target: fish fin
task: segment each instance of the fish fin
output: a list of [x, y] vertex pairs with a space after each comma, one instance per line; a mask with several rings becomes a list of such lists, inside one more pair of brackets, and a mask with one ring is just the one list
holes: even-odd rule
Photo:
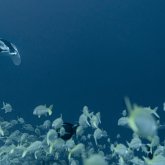
[[50, 108], [48, 111], [49, 116], [53, 115], [52, 114], [52, 110]]
[[49, 106], [49, 110], [50, 108], [52, 111], [53, 107], [53, 104]]
[[48, 109], [48, 112], [49, 116], [52, 115], [52, 111], [53, 105], [50, 105]]
[[22, 155], [22, 159], [23, 158], [26, 156], [27, 152], [27, 150], [25, 150]]
[[21, 59], [19, 53], [18, 52], [12, 55], [11, 53], [10, 56], [11, 59], [15, 66], [16, 65], [17, 66], [21, 64]]
[[37, 151], [35, 151], [34, 156], [37, 161]]
[[130, 114], [133, 108], [130, 101], [128, 97], [125, 97], [124, 99], [127, 110], [129, 113]]
[[0, 127], [0, 135], [4, 136], [4, 130], [3, 132], [1, 125]]
[[53, 144], [51, 144], [49, 148], [49, 153], [51, 154], [53, 150]]
[[3, 100], [3, 107], [0, 109], [5, 109], [5, 102]]

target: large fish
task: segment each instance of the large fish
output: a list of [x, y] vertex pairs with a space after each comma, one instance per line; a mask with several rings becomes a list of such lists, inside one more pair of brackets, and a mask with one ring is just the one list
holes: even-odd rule
[[0, 37], [0, 56], [1, 54], [4, 55], [9, 56], [14, 64], [15, 65], [20, 65], [21, 61], [21, 58], [19, 53], [15, 45], [8, 41], [4, 39], [1, 39]]

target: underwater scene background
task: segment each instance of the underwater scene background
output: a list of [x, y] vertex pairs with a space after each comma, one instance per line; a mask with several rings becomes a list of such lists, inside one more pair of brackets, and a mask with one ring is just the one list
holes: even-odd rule
[[[0, 58], [0, 105], [3, 105], [3, 101], [11, 104], [13, 109], [11, 113], [5, 113], [1, 109], [0, 116], [7, 121], [21, 117], [28, 123], [32, 124], [34, 127], [40, 125], [47, 119], [52, 121], [60, 117], [61, 113], [64, 121], [75, 124], [78, 123], [79, 117], [82, 113], [83, 106], [87, 105], [90, 112], [100, 112], [101, 116], [101, 128], [107, 131], [108, 135], [113, 142], [116, 142], [118, 132], [120, 135], [119, 141], [124, 144], [132, 138], [132, 130], [126, 127], [118, 127], [118, 119], [122, 116], [122, 112], [126, 107], [123, 97], [128, 96], [132, 103], [136, 103], [141, 106], [154, 108], [158, 106], [158, 113], [160, 117], [160, 123], [165, 125], [165, 113], [163, 110], [163, 104], [165, 100], [165, 94], [164, 90], [165, 86], [165, 23], [164, 19], [165, 13], [164, 7], [165, 3], [163, 0], [156, 1], [130, 0], [75, 0], [51, 0], [47, 1], [21, 0], [6, 0], [0, 2], [0, 38], [4, 38], [10, 41], [16, 45], [21, 57], [21, 63], [18, 67], [13, 65], [9, 58], [2, 56]], [[53, 105], [52, 115], [38, 117], [33, 115], [34, 108], [39, 105]], [[162, 142], [164, 137], [164, 129], [160, 129], [158, 134]]]

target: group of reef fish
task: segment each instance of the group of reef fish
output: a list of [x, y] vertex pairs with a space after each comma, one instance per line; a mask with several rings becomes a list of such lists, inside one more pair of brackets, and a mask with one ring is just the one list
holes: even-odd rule
[[[0, 165], [165, 165], [165, 141], [161, 141], [158, 134], [160, 128], [164, 129], [165, 126], [161, 125], [160, 117], [157, 112], [157, 108], [144, 107], [136, 104], [131, 104], [128, 98], [125, 98], [126, 109], [121, 113], [122, 115], [117, 122], [118, 126], [122, 126], [131, 130], [133, 136], [129, 139], [120, 141], [122, 135], [118, 134], [115, 141], [113, 142], [108, 132], [101, 127], [101, 116], [100, 112], [95, 113], [86, 106], [83, 107], [77, 123], [65, 122], [62, 115], [52, 121], [48, 118], [53, 112], [53, 105], [48, 106], [44, 105], [39, 105], [35, 107], [32, 113], [37, 117], [46, 119], [42, 124], [34, 126], [26, 121], [21, 117], [11, 120], [7, 120], [7, 114], [12, 113], [13, 109], [10, 103], [3, 102], [0, 112]], [[9, 57], [15, 65], [20, 65], [21, 61], [20, 55], [15, 45], [4, 39], [0, 39], [0, 55], [4, 55]], [[164, 105], [164, 111], [165, 109], [165, 103]]]
[[77, 123], [74, 124], [64, 121], [62, 115], [52, 121], [48, 119], [53, 112], [53, 105], [48, 106], [44, 105], [39, 105], [33, 109], [33, 115], [39, 118], [46, 118], [43, 124], [34, 126], [26, 122], [21, 116], [16, 119], [8, 121], [6, 121], [5, 117], [9, 112], [12, 113], [12, 106], [8, 103], [3, 102], [1, 110], [0, 125], [0, 165], [165, 165], [165, 143], [160, 141], [158, 133], [160, 127], [165, 127], [160, 124], [160, 118], [157, 112], [157, 108], [143, 107], [135, 104], [131, 104], [128, 98], [125, 99], [126, 109], [121, 113], [122, 115], [118, 122], [118, 126], [126, 127], [132, 131], [132, 137], [125, 142], [119, 142], [122, 135], [118, 134], [115, 141], [113, 142], [105, 129], [101, 128], [101, 116], [100, 112], [95, 113], [86, 106], [83, 107]]

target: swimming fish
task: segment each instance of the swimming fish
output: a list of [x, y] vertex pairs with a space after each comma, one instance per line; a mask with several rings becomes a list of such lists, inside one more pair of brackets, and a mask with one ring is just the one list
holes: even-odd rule
[[33, 112], [33, 115], [37, 115], [39, 118], [43, 115], [47, 116], [45, 115], [49, 114], [49, 117], [52, 113], [52, 111], [53, 105], [51, 105], [48, 107], [45, 105], [40, 105], [36, 107], [35, 108]]
[[76, 134], [76, 130], [79, 125], [80, 124], [76, 124], [74, 125], [70, 123], [65, 122], [64, 124], [63, 122], [62, 128], [64, 128], [65, 132], [66, 133], [62, 134], [60, 133], [60, 129], [57, 130], [58, 136], [60, 138], [61, 138], [66, 141], [67, 140], [69, 140], [72, 136]]
[[0, 38], [0, 56], [1, 54], [4, 55], [9, 56], [14, 64], [14, 65], [18, 65], [17, 66], [21, 64], [21, 58], [19, 53], [15, 45], [12, 43], [4, 39]]
[[11, 104], [3, 102], [3, 107], [0, 109], [5, 110], [5, 113], [11, 112], [12, 111], [12, 107]]

